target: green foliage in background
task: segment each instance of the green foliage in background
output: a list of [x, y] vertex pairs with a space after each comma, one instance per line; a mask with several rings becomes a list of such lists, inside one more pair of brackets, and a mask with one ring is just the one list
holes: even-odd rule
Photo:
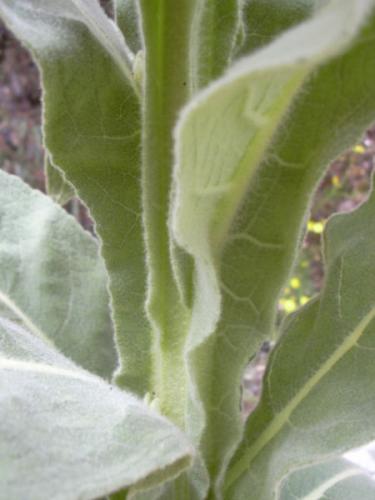
[[[330, 492], [333, 498], [373, 498], [374, 488], [366, 476], [341, 459], [342, 452], [375, 438], [374, 357], [375, 341], [375, 193], [355, 212], [331, 218], [324, 233], [326, 276], [322, 292], [309, 302], [303, 294], [298, 300], [301, 307], [278, 326], [277, 303], [284, 286], [300, 289], [300, 277], [290, 275], [306, 228], [312, 195], [329, 162], [354, 143], [375, 117], [375, 63], [375, 2], [371, 0], [154, 0], [116, 0], [113, 4], [114, 19], [109, 18], [96, 0], [2, 0], [0, 16], [30, 50], [40, 69], [43, 89], [43, 129], [49, 197], [36, 192], [9, 174], [0, 174], [0, 489], [9, 500], [122, 498], [142, 500], [230, 500], [313, 499]], [[245, 367], [264, 341], [277, 340], [267, 369], [261, 402], [245, 423], [241, 416], [241, 381]], [[79, 196], [95, 222], [95, 238], [89, 235], [60, 206], [73, 196]], [[319, 222], [310, 222], [308, 229], [321, 233]]]

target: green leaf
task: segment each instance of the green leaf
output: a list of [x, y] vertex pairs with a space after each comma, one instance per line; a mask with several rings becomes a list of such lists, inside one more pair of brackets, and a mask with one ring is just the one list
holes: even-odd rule
[[[133, 56], [119, 30], [115, 24], [107, 17], [97, 0], [55, 0], [51, 2], [47, 0], [2, 0], [1, 14], [12, 29], [16, 31], [23, 28], [23, 37], [28, 44], [39, 49], [48, 47], [58, 49], [56, 41], [56, 34], [59, 30], [63, 38], [58, 40], [60, 47], [69, 46], [72, 42], [64, 32], [63, 23], [67, 21], [83, 23], [98, 42], [102, 45], [121, 71], [131, 83], [133, 82], [132, 73], [132, 62]], [[27, 23], [22, 22], [23, 17], [27, 19]]]
[[[221, 80], [202, 93], [185, 109], [177, 130], [177, 195], [175, 199], [173, 225], [175, 238], [195, 259], [195, 298], [189, 344], [189, 364], [193, 381], [191, 411], [196, 429], [190, 430], [199, 441], [204, 417], [207, 430], [203, 435], [201, 445], [212, 477], [216, 477], [218, 491], [224, 469], [241, 435], [240, 382], [246, 364], [264, 339], [271, 337], [278, 296], [290, 270], [300, 238], [302, 221], [309, 204], [311, 193], [327, 163], [358, 136], [375, 115], [374, 95], [369, 86], [374, 70], [371, 64], [363, 71], [363, 60], [373, 53], [373, 25], [365, 28], [353, 48], [315, 71], [309, 80], [305, 81], [306, 73], [344, 49], [364, 21], [373, 2], [331, 2], [310, 21], [286, 33], [236, 66]], [[336, 84], [340, 68], [350, 64], [355, 68], [346, 79], [340, 79], [340, 93]], [[305, 85], [300, 94], [295, 95], [304, 81]], [[293, 98], [293, 106], [285, 113]], [[339, 132], [332, 135], [332, 127]], [[348, 38], [341, 36], [344, 29]], [[353, 98], [357, 104], [353, 110]]]
[[116, 367], [117, 358], [113, 341], [107, 286], [107, 275], [99, 253], [97, 241], [77, 223], [77, 221], [41, 192], [32, 189], [16, 177], [0, 171], [0, 302], [12, 311], [12, 315], [17, 318], [29, 329], [42, 337], [47, 337], [67, 356], [89, 370], [109, 378]]
[[114, 0], [115, 8], [115, 16], [116, 22], [124, 35], [129, 46], [133, 53], [136, 54], [143, 48], [141, 37], [141, 30], [139, 24], [139, 18], [136, 0]]
[[[363, 0], [356, 8], [351, 1], [338, 10], [337, 1], [333, 1], [309, 22], [301, 25], [254, 55], [237, 63], [222, 80], [216, 82], [204, 91], [185, 108], [176, 130], [177, 153], [176, 184], [173, 220], [175, 237], [182, 247], [202, 259], [211, 259], [212, 255], [219, 254], [231, 221], [246, 192], [248, 183], [272, 136], [306, 76], [316, 66], [343, 50], [353, 38], [372, 6], [372, 0]], [[317, 36], [338, 15], [336, 29]], [[342, 35], [343, 28], [347, 28], [346, 37]]]
[[333, 459], [333, 460], [297, 470], [289, 475], [281, 485], [281, 489], [280, 500], [318, 500], [322, 499], [331, 500], [350, 500], [365, 499], [372, 500], [375, 496], [375, 481], [367, 474], [364, 471], [343, 459]]
[[[37, 3], [17, 0], [8, 0], [0, 3], [0, 14], [15, 33], [31, 50], [41, 69], [44, 109], [44, 141], [51, 155], [52, 162], [63, 171], [67, 180], [74, 185], [78, 195], [88, 208], [96, 223], [95, 229], [102, 243], [101, 250], [109, 274], [116, 339], [121, 361], [117, 377], [118, 383], [142, 395], [150, 390], [150, 333], [144, 311], [146, 277], [141, 212], [140, 173], [140, 112], [138, 98], [122, 70], [85, 25], [66, 15], [57, 16], [59, 6], [71, 6], [72, 2], [44, 2], [36, 14], [32, 10]], [[112, 34], [117, 33], [122, 40], [121, 32], [112, 26]], [[90, 15], [96, 12], [96, 1], [91, 3], [94, 7]]]
[[284, 31], [305, 20], [312, 12], [317, 3], [317, 0], [284, 0], [281, 2], [278, 0], [244, 0], [241, 12], [241, 22], [243, 23], [245, 34], [244, 39], [238, 48], [237, 55], [245, 56], [269, 43]]
[[50, 197], [57, 203], [64, 205], [70, 201], [75, 195], [75, 191], [73, 186], [64, 178], [63, 172], [53, 165], [51, 161], [50, 155], [46, 150], [45, 163], [46, 182], [47, 188], [47, 192]]
[[196, 77], [192, 84], [194, 91], [204, 87], [213, 80], [222, 75], [229, 65], [233, 54], [238, 34], [241, 29], [240, 4], [242, 0], [200, 0], [197, 4], [191, 37], [193, 41], [192, 44], [192, 74]]
[[173, 477], [190, 464], [192, 449], [185, 436], [169, 422], [150, 410], [136, 398], [108, 384], [101, 379], [79, 368], [55, 350], [10, 321], [0, 319], [0, 492], [9, 500], [25, 498], [36, 500], [51, 498], [74, 498], [93, 499], [129, 486], [133, 490], [148, 488]]
[[371, 397], [375, 375], [373, 356], [375, 348], [375, 296], [373, 284], [375, 279], [375, 192], [373, 191], [368, 201], [353, 213], [335, 216], [328, 222], [324, 237], [326, 272], [325, 284], [320, 296], [286, 321], [281, 338], [271, 357], [265, 380], [261, 402], [248, 421], [244, 440], [233, 461], [227, 477], [227, 499], [242, 499], [245, 491], [252, 491], [256, 500], [272, 498], [282, 477], [293, 469], [367, 443], [375, 438], [375, 425], [372, 417], [375, 411], [375, 399]]

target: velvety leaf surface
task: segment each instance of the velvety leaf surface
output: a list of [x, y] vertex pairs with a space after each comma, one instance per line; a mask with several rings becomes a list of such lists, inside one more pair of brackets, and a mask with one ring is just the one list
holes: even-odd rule
[[12, 311], [12, 315], [38, 335], [47, 337], [67, 356], [89, 370], [106, 377], [111, 376], [117, 364], [117, 356], [114, 346], [107, 288], [107, 276], [103, 261], [99, 254], [98, 242], [78, 224], [76, 220], [41, 192], [32, 189], [16, 177], [0, 171], [0, 302]]
[[333, 459], [333, 460], [298, 470], [289, 475], [285, 481], [281, 484], [281, 491], [280, 500], [356, 500], [360, 499], [367, 500], [372, 500], [375, 496], [375, 481], [361, 469], [346, 461], [341, 459]]
[[192, 32], [192, 39], [194, 40], [192, 58], [192, 74], [196, 77], [192, 84], [194, 91], [202, 88], [221, 75], [227, 68], [230, 62], [235, 46], [238, 34], [241, 29], [240, 6], [242, 0], [223, 0], [219, 1], [213, 0], [198, 0]]
[[140, 23], [138, 13], [136, 0], [114, 0], [116, 22], [123, 33], [130, 48], [135, 55], [142, 49], [142, 43], [140, 29]]
[[236, 56], [244, 56], [269, 43], [277, 36], [284, 31], [305, 20], [313, 11], [317, 4], [317, 0], [284, 0], [281, 2], [278, 0], [243, 0], [241, 12], [241, 21], [244, 27], [244, 34], [242, 43], [239, 43]]
[[[373, 2], [331, 2], [310, 21], [286, 33], [264, 48], [238, 63], [227, 75], [203, 92], [185, 109], [177, 128], [177, 165], [176, 176], [177, 194], [175, 198], [173, 225], [175, 238], [195, 259], [195, 297], [189, 345], [189, 364], [193, 380], [191, 390], [192, 434], [199, 439], [204, 417], [209, 429], [203, 436], [202, 448], [212, 476], [220, 477], [241, 433], [240, 398], [239, 387], [244, 367], [263, 339], [271, 336], [278, 295], [290, 271], [299, 239], [302, 221], [314, 186], [328, 162], [359, 135], [375, 114], [375, 104], [369, 82], [374, 69], [372, 65], [364, 75], [362, 60], [373, 52], [373, 25], [366, 26], [349, 51], [346, 46], [364, 21]], [[350, 73], [350, 79], [340, 79], [340, 94], [336, 84], [342, 67], [349, 64], [361, 68]], [[322, 66], [306, 81], [306, 75], [315, 67], [346, 48], [347, 53]], [[348, 124], [348, 118], [354, 93], [361, 96]], [[334, 126], [342, 133], [331, 135]], [[285, 113], [293, 99], [292, 107]], [[303, 82], [303, 90], [297, 94]]]
[[[375, 20], [372, 16], [370, 21], [349, 51], [316, 71], [297, 98], [249, 187], [248, 195], [237, 216], [231, 230], [234, 237], [227, 238], [222, 267], [222, 281], [241, 298], [252, 298], [261, 314], [251, 311], [245, 300], [240, 301], [224, 296], [222, 319], [218, 329], [226, 334], [217, 338], [215, 352], [217, 368], [212, 378], [212, 401], [219, 401], [221, 393], [227, 394], [218, 410], [213, 402], [212, 421], [217, 427], [227, 430], [213, 433], [212, 440], [216, 446], [227, 446], [233, 436], [227, 431], [229, 423], [237, 419], [241, 428], [239, 391], [233, 390], [240, 383], [245, 365], [260, 345], [261, 339], [272, 337], [274, 321], [278, 298], [290, 272], [296, 250], [301, 240], [301, 223], [310, 203], [311, 194], [320, 177], [331, 160], [354, 143], [375, 117], [375, 97], [370, 83], [375, 76], [375, 66], [368, 63], [375, 49], [374, 38]], [[260, 245], [256, 242], [275, 244], [274, 248]], [[235, 240], [237, 234], [244, 235], [242, 241]], [[228, 337], [231, 342], [232, 348], [228, 345]], [[238, 432], [232, 427], [234, 434]]]
[[[48, 0], [3, 0], [2, 15], [15, 29], [23, 27], [25, 41], [34, 47], [46, 48], [47, 39], [50, 43], [52, 51], [57, 49], [57, 45], [71, 44], [69, 37], [56, 41], [56, 30], [63, 28], [62, 22], [73, 21], [84, 24], [93, 36], [103, 46], [122, 72], [132, 82], [131, 74], [132, 54], [126, 44], [118, 28], [105, 14], [97, 0], [56, 0], [52, 2]], [[38, 31], [37, 26], [44, 25], [44, 31]], [[28, 22], [22, 23], [22, 17], [28, 17]], [[35, 24], [31, 24], [32, 20]]]
[[134, 397], [79, 368], [42, 341], [8, 320], [0, 319], [0, 489], [2, 497], [12, 500], [26, 499], [41, 500], [53, 498], [57, 500], [91, 499], [100, 497], [124, 487], [143, 488], [151, 486], [176, 475], [189, 464], [192, 449], [183, 434], [166, 420], [159, 416]]
[[374, 290], [375, 270], [375, 195], [373, 191], [368, 201], [353, 213], [333, 216], [328, 223], [324, 240], [326, 271], [325, 283], [320, 296], [294, 315], [285, 323], [280, 341], [272, 354], [266, 376], [261, 402], [248, 421], [244, 440], [233, 461], [227, 477], [227, 499], [243, 499], [245, 492], [251, 491], [255, 500], [274, 498], [280, 479], [293, 469], [367, 443], [375, 438], [375, 428], [373, 416], [375, 411], [374, 385], [375, 375], [374, 353], [375, 345], [375, 294]]
[[[118, 374], [118, 382], [142, 395], [149, 390], [150, 366], [150, 335], [144, 312], [145, 290], [145, 271], [140, 202], [140, 131], [138, 98], [122, 67], [116, 58], [120, 52], [113, 53], [114, 48], [124, 45], [122, 34], [104, 14], [97, 14], [97, 2], [84, 3], [84, 8], [77, 18], [75, 12], [79, 2], [64, 1], [54, 2], [7, 0], [0, 4], [0, 14], [15, 33], [32, 51], [42, 71], [44, 110], [44, 139], [53, 161], [65, 174], [67, 180], [73, 184], [79, 197], [84, 201], [96, 223], [96, 231], [102, 242], [101, 249], [109, 275], [117, 345], [122, 359]], [[109, 41], [103, 44], [101, 38], [93, 27], [94, 20], [88, 21], [86, 14], [94, 17], [98, 15], [101, 35], [108, 28], [110, 32]]]

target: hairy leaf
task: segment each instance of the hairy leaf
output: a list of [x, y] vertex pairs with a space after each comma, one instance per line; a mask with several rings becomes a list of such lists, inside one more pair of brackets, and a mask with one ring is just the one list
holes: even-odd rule
[[[65, 44], [70, 45], [70, 40], [66, 37], [56, 42], [56, 29], [63, 28], [62, 23], [68, 20], [83, 23], [106, 50], [127, 78], [132, 81], [131, 69], [132, 55], [117, 27], [105, 14], [97, 0], [56, 0], [52, 2], [48, 0], [3, 0], [1, 13], [14, 30], [23, 28], [23, 39], [33, 47], [45, 48], [49, 45], [52, 50]], [[28, 19], [27, 23], [22, 22], [23, 17]], [[45, 21], [49, 18], [49, 22]]]
[[[206, 418], [207, 432], [203, 435], [202, 448], [212, 476], [218, 478], [218, 490], [221, 475], [241, 433], [240, 396], [238, 389], [245, 364], [257, 349], [261, 340], [270, 336], [279, 293], [293, 262], [303, 217], [309, 203], [310, 193], [327, 163], [350, 141], [354, 141], [375, 114], [375, 105], [367, 74], [356, 73], [342, 84], [340, 95], [334, 83], [340, 65], [355, 61], [362, 70], [361, 58], [373, 51], [373, 42], [365, 29], [351, 51], [317, 70], [294, 101], [288, 117], [286, 110], [310, 71], [345, 48], [365, 20], [372, 2], [334, 2], [330, 3], [311, 20], [286, 33], [271, 44], [238, 63], [227, 75], [201, 94], [185, 109], [177, 129], [177, 167], [176, 174], [177, 194], [175, 198], [173, 225], [175, 238], [195, 259], [195, 297], [189, 347], [189, 362], [193, 380], [191, 389], [193, 422], [196, 427], [192, 432], [199, 440], [202, 422]], [[349, 125], [345, 120], [352, 94], [361, 92], [360, 108]], [[332, 135], [332, 122], [342, 129], [342, 135]], [[328, 112], [322, 128], [321, 105]], [[312, 127], [312, 135], [306, 137], [306, 127]], [[216, 327], [216, 334], [209, 337]]]
[[115, 16], [117, 24], [123, 33], [130, 48], [136, 55], [142, 48], [142, 43], [139, 22], [139, 18], [136, 0], [115, 0]]
[[281, 338], [271, 357], [265, 380], [264, 390], [260, 404], [248, 421], [244, 440], [234, 459], [227, 478], [227, 499], [242, 499], [245, 491], [252, 491], [256, 500], [272, 498], [280, 479], [293, 469], [361, 445], [375, 438], [373, 383], [375, 372], [373, 357], [375, 346], [375, 294], [373, 285], [375, 278], [375, 195], [374, 190], [368, 201], [353, 213], [333, 216], [328, 223], [324, 241], [326, 268], [325, 284], [318, 300], [313, 300], [304, 308], [285, 323]]
[[237, 55], [246, 55], [263, 46], [269, 43], [284, 31], [305, 20], [313, 11], [314, 6], [317, 4], [317, 0], [284, 0], [281, 2], [278, 0], [244, 0], [241, 12], [241, 21], [244, 28], [244, 35], [242, 43], [239, 44]]
[[[117, 381], [142, 395], [148, 391], [151, 367], [150, 358], [150, 334], [144, 313], [145, 285], [146, 281], [141, 216], [140, 171], [140, 123], [138, 99], [131, 85], [111, 53], [106, 50], [92, 34], [93, 28], [77, 21], [82, 18], [83, 14], [77, 19], [68, 9], [76, 9], [76, 3], [66, 1], [52, 2], [8, 0], [0, 4], [0, 14], [19, 37], [32, 51], [41, 69], [44, 101], [44, 140], [52, 158], [52, 162], [64, 172], [67, 180], [73, 184], [79, 197], [84, 201], [96, 223], [96, 230], [102, 242], [101, 249], [109, 275], [117, 343], [121, 359]], [[101, 24], [110, 25], [111, 35], [120, 37], [112, 46], [123, 45], [121, 32], [105, 21], [100, 13]], [[95, 16], [97, 11], [95, 0], [89, 16]]]
[[97, 241], [87, 232], [69, 215], [49, 198], [40, 192], [32, 189], [16, 177], [0, 171], [0, 302], [12, 311], [12, 315], [36, 334], [51, 340], [64, 354], [89, 370], [109, 378], [115, 369], [117, 361], [112, 332], [107, 287], [107, 275], [99, 251]]
[[193, 45], [192, 60], [192, 72], [194, 79], [192, 82], [193, 90], [195, 91], [205, 86], [213, 80], [222, 75], [229, 65], [235, 46], [238, 34], [241, 29], [240, 6], [242, 0], [223, 0], [219, 1], [213, 0], [198, 0], [191, 36], [194, 41]]
[[280, 500], [320, 500], [324, 498], [326, 500], [355, 500], [359, 499], [368, 500], [372, 500], [375, 496], [375, 481], [367, 474], [359, 468], [342, 459], [334, 459], [327, 462], [297, 470], [287, 477], [281, 486]]
[[64, 499], [90, 499], [99, 497], [125, 487], [140, 489], [152, 486], [176, 475], [189, 464], [192, 451], [191, 447], [182, 433], [135, 398], [76, 366], [39, 339], [7, 320], [0, 319], [0, 491], [8, 500], [49, 498]]

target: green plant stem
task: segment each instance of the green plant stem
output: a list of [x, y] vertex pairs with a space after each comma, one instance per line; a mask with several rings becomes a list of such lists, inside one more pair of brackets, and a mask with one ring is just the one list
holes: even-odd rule
[[174, 279], [171, 265], [168, 223], [169, 201], [173, 160], [173, 129], [178, 112], [189, 97], [190, 90], [189, 50], [190, 28], [193, 17], [195, 0], [180, 0], [177, 6], [175, 0], [140, 0], [142, 23], [146, 52], [144, 94], [143, 176], [142, 180], [145, 236], [148, 267], [149, 271], [147, 311], [155, 331], [154, 368], [154, 390], [158, 399], [161, 412], [183, 427], [186, 398], [185, 394], [186, 378], [183, 357], [183, 344], [186, 330], [187, 312], [182, 305]]

